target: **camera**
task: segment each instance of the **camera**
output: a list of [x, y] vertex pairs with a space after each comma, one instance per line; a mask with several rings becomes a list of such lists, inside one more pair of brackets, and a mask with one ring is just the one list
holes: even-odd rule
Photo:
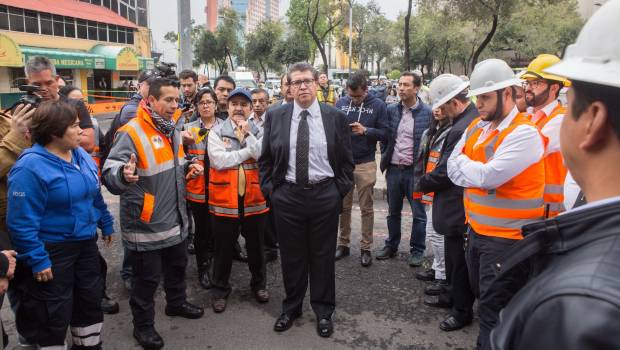
[[163, 78], [174, 79], [176, 79], [176, 67], [177, 67], [175, 63], [168, 63], [161, 61], [163, 62], [158, 62], [155, 66], [155, 70], [157, 70], [159, 76]]
[[32, 85], [19, 85], [19, 90], [28, 93], [25, 95], [21, 96], [20, 100], [14, 105], [16, 106], [22, 104], [26, 105], [30, 104], [34, 108], [38, 107], [42, 99], [34, 93], [42, 90], [38, 86]]

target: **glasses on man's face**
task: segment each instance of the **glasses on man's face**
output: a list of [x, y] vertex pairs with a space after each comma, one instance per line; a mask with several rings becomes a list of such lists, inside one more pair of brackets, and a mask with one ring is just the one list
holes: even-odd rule
[[527, 90], [528, 86], [532, 88], [533, 89], [535, 89], [542, 84], [544, 84], [545, 83], [541, 80], [535, 79], [537, 80], [527, 80], [522, 83], [522, 88]]
[[303, 83], [305, 86], [309, 86], [314, 83], [315, 80], [313, 79], [304, 79], [302, 80], [295, 80], [290, 82], [290, 85], [296, 88], [300, 88], [302, 85]]

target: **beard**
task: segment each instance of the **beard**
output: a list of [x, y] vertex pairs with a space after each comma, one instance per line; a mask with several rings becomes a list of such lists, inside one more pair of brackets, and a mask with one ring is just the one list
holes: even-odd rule
[[537, 94], [536, 94], [532, 92], [526, 92], [525, 95], [525, 100], [527, 105], [531, 107], [535, 107], [540, 106], [545, 103], [548, 99], [550, 91], [549, 87], [542, 92], [543, 93]]

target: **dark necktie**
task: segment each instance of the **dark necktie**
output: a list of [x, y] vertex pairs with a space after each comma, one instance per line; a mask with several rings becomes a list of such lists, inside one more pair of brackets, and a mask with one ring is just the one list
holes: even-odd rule
[[299, 185], [307, 185], [309, 174], [308, 170], [309, 166], [309, 128], [307, 118], [309, 114], [308, 110], [303, 110], [300, 114], [300, 119], [297, 132], [296, 151], [296, 183]]

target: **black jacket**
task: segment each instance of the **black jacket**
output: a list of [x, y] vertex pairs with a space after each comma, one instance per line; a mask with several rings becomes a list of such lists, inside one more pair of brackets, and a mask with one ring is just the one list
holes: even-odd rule
[[432, 172], [428, 173], [421, 177], [418, 183], [419, 190], [425, 193], [434, 192], [433, 205], [433, 225], [436, 232], [442, 235], [453, 236], [462, 235], [466, 230], [465, 217], [465, 213], [463, 201], [463, 188], [452, 183], [447, 174], [447, 162], [454, 148], [461, 138], [463, 133], [473, 120], [479, 116], [478, 109], [471, 103], [459, 116], [452, 121], [453, 125], [444, 143], [437, 166]]
[[[290, 103], [266, 110], [262, 148], [262, 153], [258, 161], [259, 168], [261, 189], [264, 195], [268, 199], [272, 191], [285, 181], [285, 176], [288, 168], [290, 143], [290, 128], [294, 104]], [[320, 108], [327, 143], [328, 159], [335, 176], [334, 181], [342, 198], [352, 189], [353, 173], [354, 165], [351, 147], [350, 128], [346, 121], [346, 115], [334, 107], [321, 103]]]
[[517, 294], [500, 314], [500, 321], [490, 335], [493, 349], [548, 349], [579, 350], [620, 349], [620, 275], [620, 202], [611, 203], [569, 212], [552, 219], [524, 226], [523, 231], [525, 238], [512, 247], [499, 262], [497, 281], [522, 264], [528, 264], [532, 273], [532, 280]]

